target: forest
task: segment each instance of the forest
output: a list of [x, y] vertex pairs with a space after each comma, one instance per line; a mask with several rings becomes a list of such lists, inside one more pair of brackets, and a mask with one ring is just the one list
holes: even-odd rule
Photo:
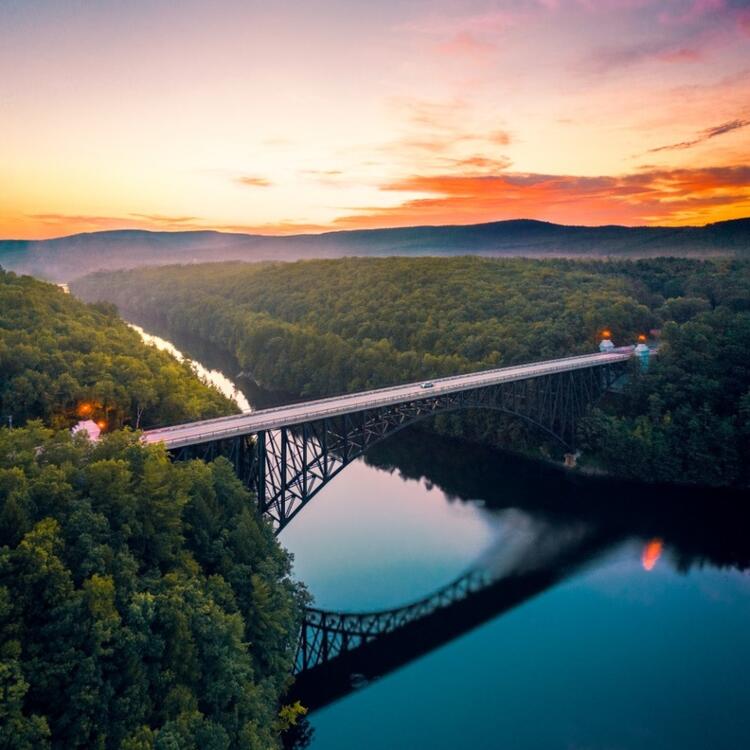
[[290, 558], [278, 545], [269, 526], [259, 520], [251, 499], [227, 461], [172, 463], [162, 448], [143, 446], [132, 432], [116, 431], [95, 444], [64, 431], [54, 432], [35, 420], [26, 427], [0, 432], [0, 747], [37, 750], [41, 748], [212, 749], [275, 747], [284, 722], [277, 716], [279, 699], [289, 682], [302, 593], [290, 579]]
[[51, 427], [67, 427], [81, 419], [94, 419], [107, 430], [124, 426], [147, 427], [233, 413], [237, 408], [217, 391], [200, 382], [189, 366], [152, 347], [144, 345], [138, 334], [125, 324], [111, 305], [86, 305], [55, 286], [0, 270], [0, 420], [21, 426], [29, 419], [41, 419]]
[[[750, 410], [750, 368], [746, 354], [750, 347], [750, 262], [727, 259], [707, 261], [667, 258], [632, 261], [593, 261], [502, 259], [457, 257], [319, 260], [285, 263], [189, 265], [95, 274], [72, 283], [73, 292], [90, 301], [103, 300], [116, 305], [123, 314], [172, 335], [191, 335], [223, 346], [261, 387], [307, 396], [318, 396], [595, 350], [603, 328], [611, 330], [615, 344], [633, 343], [641, 332], [659, 343], [660, 351], [647, 375], [633, 378], [621, 396], [609, 398], [580, 428], [585, 458], [594, 467], [621, 475], [712, 484], [746, 484]], [[482, 412], [465, 417], [440, 418], [437, 429], [493, 445], [529, 450], [540, 441], [518, 424]]]
[[[14, 425], [0, 427], [0, 747], [15, 750], [86, 748], [137, 750], [272, 748], [279, 746], [281, 733], [297, 716], [299, 707], [283, 705], [306, 591], [291, 579], [291, 560], [257, 512], [255, 498], [241, 485], [228, 461], [173, 463], [162, 447], [143, 445], [133, 427], [232, 413], [234, 405], [200, 381], [190, 368], [149, 346], [118, 317], [112, 305], [86, 305], [51, 285], [0, 271], [0, 396], [4, 421], [12, 415]], [[93, 443], [84, 432], [72, 436], [69, 426], [81, 418], [101, 420], [105, 434]]]

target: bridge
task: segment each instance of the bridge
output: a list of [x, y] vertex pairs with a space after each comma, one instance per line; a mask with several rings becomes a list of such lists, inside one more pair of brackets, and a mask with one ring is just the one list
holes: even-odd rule
[[483, 371], [343, 395], [146, 431], [143, 438], [147, 443], [163, 443], [175, 459], [229, 457], [243, 482], [257, 494], [259, 510], [268, 517], [278, 534], [333, 477], [372, 446], [405, 427], [432, 416], [461, 409], [491, 409], [523, 420], [556, 440], [569, 451], [574, 449], [577, 423], [589, 407], [625, 373], [634, 348], [624, 347], [608, 351]]

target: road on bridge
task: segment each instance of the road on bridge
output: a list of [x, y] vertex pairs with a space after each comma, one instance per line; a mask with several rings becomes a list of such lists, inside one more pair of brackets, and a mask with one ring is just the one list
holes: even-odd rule
[[424, 387], [424, 382], [418, 382], [343, 395], [261, 410], [249, 413], [189, 423], [146, 431], [143, 437], [146, 443], [163, 443], [169, 449], [240, 436], [340, 415], [359, 412], [369, 408], [375, 408], [443, 395], [506, 382], [519, 381], [551, 374], [606, 365], [626, 360], [633, 355], [633, 347], [624, 347], [605, 353], [596, 353], [471, 373], [432, 380], [430, 387]]

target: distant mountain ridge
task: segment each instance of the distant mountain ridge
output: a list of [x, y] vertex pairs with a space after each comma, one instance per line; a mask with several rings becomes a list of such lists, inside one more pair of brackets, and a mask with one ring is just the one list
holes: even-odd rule
[[729, 255], [750, 258], [750, 217], [699, 226], [680, 227], [570, 226], [524, 219], [467, 225], [423, 226], [400, 228], [330, 231], [325, 233], [275, 236], [204, 231], [182, 231], [114, 230], [80, 234], [46, 240], [0, 240], [0, 267], [56, 281], [66, 281], [92, 271], [139, 266], [229, 260], [289, 260], [351, 256], [424, 255], [548, 256], [637, 258], [661, 255], [690, 256]]

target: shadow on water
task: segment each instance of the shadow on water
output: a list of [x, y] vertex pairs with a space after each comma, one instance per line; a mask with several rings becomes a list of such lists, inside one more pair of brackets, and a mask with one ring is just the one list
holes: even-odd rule
[[746, 490], [642, 482], [584, 475], [514, 455], [431, 435], [429, 441], [415, 430], [406, 430], [399, 440], [379, 444], [365, 456], [366, 462], [380, 470], [397, 471], [405, 478], [423, 480], [438, 487], [457, 503], [479, 499], [490, 512], [511, 508], [522, 509], [554, 527], [582, 521], [618, 533], [621, 538], [651, 539], [658, 536], [675, 548], [677, 569], [685, 570], [691, 565], [706, 563], [719, 567], [730, 566], [744, 569], [750, 566], [750, 544], [745, 525], [750, 518], [750, 492]]

